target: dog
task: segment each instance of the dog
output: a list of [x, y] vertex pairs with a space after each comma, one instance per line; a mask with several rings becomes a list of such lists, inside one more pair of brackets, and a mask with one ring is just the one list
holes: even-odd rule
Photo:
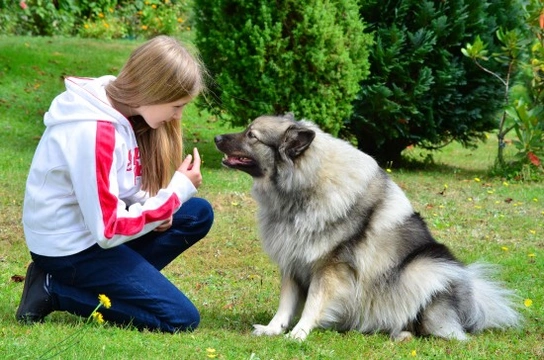
[[[281, 287], [278, 311], [267, 325], [254, 325], [253, 333], [257, 335], [278, 335], [290, 330], [286, 336], [303, 341], [315, 327], [343, 331], [356, 330], [363, 333], [387, 333], [395, 341], [407, 340], [415, 336], [435, 336], [447, 339], [466, 340], [469, 335], [487, 328], [504, 328], [518, 326], [521, 317], [515, 307], [516, 295], [491, 278], [494, 266], [480, 263], [465, 265], [455, 258], [448, 248], [434, 239], [422, 217], [416, 212], [405, 194], [372, 157], [360, 151], [347, 142], [327, 134], [311, 121], [294, 119], [292, 113], [281, 116], [259, 116], [243, 132], [219, 135], [214, 138], [217, 149], [226, 155], [222, 161], [224, 166], [243, 171], [253, 177], [252, 194], [258, 205], [258, 222], [264, 250], [278, 265], [281, 273]], [[291, 330], [290, 325], [299, 316], [297, 324]]]

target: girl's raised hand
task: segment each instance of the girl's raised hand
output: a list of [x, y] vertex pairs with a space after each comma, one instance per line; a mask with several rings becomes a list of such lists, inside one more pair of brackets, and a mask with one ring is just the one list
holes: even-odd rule
[[189, 153], [180, 166], [177, 170], [187, 176], [197, 189], [202, 183], [202, 176], [200, 170], [201, 161], [199, 153], [197, 148], [193, 148], [193, 157]]

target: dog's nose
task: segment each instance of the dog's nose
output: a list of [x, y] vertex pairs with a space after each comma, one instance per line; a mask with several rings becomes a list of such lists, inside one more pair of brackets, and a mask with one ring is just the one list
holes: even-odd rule
[[223, 141], [223, 137], [222, 135], [218, 135], [216, 136], [215, 136], [214, 140], [216, 144], [218, 144], [222, 142]]

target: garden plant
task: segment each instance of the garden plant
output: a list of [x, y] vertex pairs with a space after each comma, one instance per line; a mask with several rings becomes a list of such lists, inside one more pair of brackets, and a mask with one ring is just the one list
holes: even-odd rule
[[[479, 34], [487, 44], [490, 52], [498, 51], [499, 43], [493, 36], [498, 26], [508, 29], [517, 28], [523, 19], [521, 1], [503, 0], [492, 1], [440, 0], [429, 1], [411, 0], [398, 2], [391, 1], [361, 0], [360, 14], [375, 36], [369, 59], [371, 65], [369, 77], [363, 81], [349, 123], [349, 129], [357, 139], [359, 148], [375, 156], [383, 163], [400, 164], [402, 151], [409, 145], [416, 145], [430, 149], [437, 149], [453, 140], [470, 147], [485, 138], [485, 133], [498, 127], [496, 113], [502, 104], [503, 87], [499, 82], [491, 81], [488, 74], [483, 72], [461, 53], [461, 48]], [[495, 62], [489, 65], [494, 72], [506, 67], [501, 63]]]
[[[462, 51], [464, 55], [472, 59], [478, 67], [503, 85], [504, 91], [503, 110], [501, 114], [497, 131], [498, 145], [497, 149], [496, 170], [508, 176], [512, 175], [530, 180], [542, 178], [544, 171], [542, 161], [544, 154], [544, 5], [540, 0], [530, 0], [525, 8], [525, 26], [509, 30], [501, 29], [497, 30], [496, 36], [501, 44], [501, 52], [490, 53], [486, 45], [478, 35], [473, 43], [469, 43]], [[504, 154], [506, 145], [505, 137], [512, 130], [515, 134], [513, 142], [518, 151], [513, 162], [507, 163]], [[497, 73], [490, 69], [488, 64], [494, 61], [507, 65], [504, 75]]]
[[338, 134], [343, 126], [343, 122], [351, 113], [351, 103], [359, 90], [359, 83], [368, 73], [368, 48], [371, 42], [371, 36], [365, 32], [365, 25], [360, 19], [356, 0], [327, 1], [315, 0], [302, 2], [295, 0], [276, 1], [230, 0], [194, 0], [194, 8], [196, 36], [195, 41], [213, 77], [212, 94], [204, 105], [219, 116], [238, 126], [246, 125], [260, 114], [283, 114], [292, 111], [297, 118], [311, 118], [329, 133]]

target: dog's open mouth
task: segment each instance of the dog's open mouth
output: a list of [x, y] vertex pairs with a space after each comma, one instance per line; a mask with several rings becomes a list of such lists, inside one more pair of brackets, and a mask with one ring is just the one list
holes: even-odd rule
[[222, 161], [223, 164], [229, 167], [243, 167], [254, 166], [256, 162], [252, 159], [248, 157], [240, 156], [231, 156], [225, 155], [225, 156]]

